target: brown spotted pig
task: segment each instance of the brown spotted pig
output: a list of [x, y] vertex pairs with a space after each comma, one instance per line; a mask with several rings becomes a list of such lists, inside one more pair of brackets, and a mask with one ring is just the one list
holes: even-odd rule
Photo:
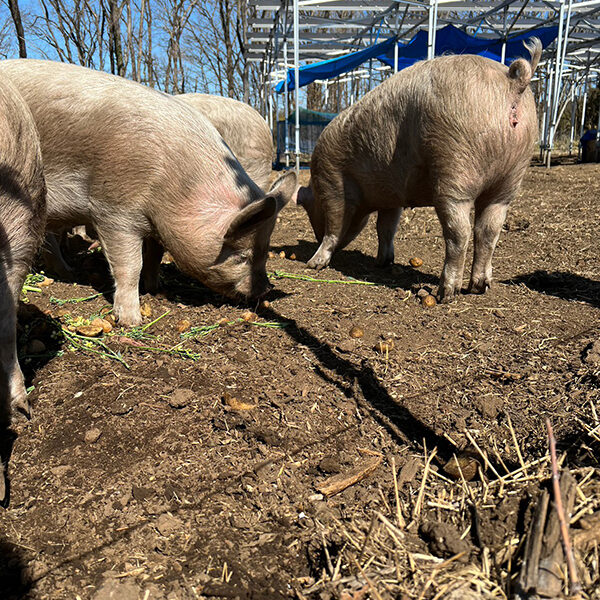
[[327, 127], [319, 138], [312, 157], [310, 187], [298, 190], [297, 202], [306, 209], [320, 246], [307, 265], [318, 269], [328, 265], [333, 252], [347, 245], [364, 227], [370, 213], [378, 211], [377, 230], [379, 239], [378, 264], [394, 262], [393, 241], [402, 207], [434, 206], [441, 223], [446, 245], [446, 256], [439, 287], [439, 297], [447, 303], [461, 290], [466, 252], [471, 230], [470, 213], [474, 207], [474, 255], [469, 291], [482, 294], [492, 282], [492, 257], [510, 201], [515, 197], [531, 157], [537, 126], [536, 108], [529, 84], [541, 55], [541, 43], [533, 37], [527, 47], [532, 60], [518, 59], [508, 67], [486, 58], [470, 55], [444, 56], [416, 64], [394, 75], [337, 116]]
[[291, 197], [295, 187], [295, 176], [285, 176], [265, 195], [246, 173], [210, 122], [197, 111], [167, 95], [119, 77], [73, 65], [41, 60], [20, 59], [0, 62], [0, 74], [10, 78], [29, 105], [39, 131], [48, 193], [48, 229], [58, 231], [65, 226], [86, 225], [96, 231], [115, 281], [114, 310], [122, 325], [136, 325], [141, 321], [138, 288], [142, 264], [142, 247], [144, 240], [155, 240], [167, 248], [180, 268], [209, 287], [230, 297], [259, 297], [270, 288], [265, 268], [269, 241], [278, 212]]

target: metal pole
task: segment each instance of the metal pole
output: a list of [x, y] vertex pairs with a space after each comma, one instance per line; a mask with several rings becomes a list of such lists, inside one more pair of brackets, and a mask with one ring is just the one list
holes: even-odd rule
[[427, 60], [432, 59], [434, 55], [434, 41], [433, 34], [434, 26], [433, 19], [434, 15], [433, 6], [433, 0], [430, 0], [428, 11], [428, 35], [427, 56]]
[[284, 72], [285, 76], [284, 83], [284, 133], [285, 138], [284, 141], [284, 150], [286, 167], [289, 167], [289, 122], [288, 124], [289, 116], [289, 101], [288, 78], [288, 51], [287, 38], [286, 38], [283, 45], [284, 59]]
[[569, 156], [572, 156], [574, 137], [575, 133], [576, 119], [576, 95], [575, 93], [576, 89], [575, 74], [572, 79], [571, 96], [571, 119], [570, 126], [569, 149]]
[[507, 24], [508, 6], [504, 7], [503, 24], [503, 38], [501, 52], [501, 63], [505, 65], [506, 54], [506, 50]]
[[563, 46], [566, 46], [568, 39], [568, 28], [570, 19], [571, 7], [571, 0], [569, 0], [567, 19], [565, 26], [564, 39], [563, 36], [563, 24], [565, 9], [564, 0], [561, 0], [559, 12], [559, 22], [554, 75], [554, 83], [552, 96], [550, 125], [548, 133], [548, 144], [546, 166], [549, 169], [551, 162], [551, 155], [554, 141], [554, 137], [557, 124], [557, 117], [560, 100], [559, 94], [562, 80], [563, 62], [564, 53]]
[[299, 0], [293, 0], [293, 24], [294, 46], [294, 65], [295, 85], [294, 89], [295, 107], [295, 168], [297, 175], [299, 175], [300, 165], [300, 124], [299, 101]]

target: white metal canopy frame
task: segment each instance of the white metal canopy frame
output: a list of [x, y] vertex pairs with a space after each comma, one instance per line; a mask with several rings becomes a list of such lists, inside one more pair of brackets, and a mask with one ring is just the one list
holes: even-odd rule
[[[544, 52], [537, 75], [540, 104], [540, 152], [549, 167], [558, 123], [567, 107], [571, 105], [570, 152], [576, 135], [575, 111], [577, 99], [584, 98], [578, 134], [583, 131], [589, 86], [598, 86], [600, 69], [600, 0], [277, 0], [249, 0], [256, 14], [249, 19], [249, 59], [261, 62], [263, 78], [263, 110], [273, 128], [273, 113], [277, 114], [277, 100], [272, 88], [283, 79], [286, 101], [288, 97], [287, 74], [289, 68], [294, 68], [295, 142], [294, 149], [296, 170], [300, 164], [299, 66], [329, 59], [349, 52], [359, 50], [393, 36], [403, 43], [408, 42], [421, 28], [428, 33], [427, 58], [434, 58], [436, 30], [450, 23], [477, 38], [503, 39], [502, 58], [504, 63], [506, 43], [514, 36], [552, 25], [558, 28], [557, 38]], [[368, 69], [356, 69], [337, 82], [362, 78], [373, 79], [372, 60]], [[392, 69], [385, 66], [376, 68], [378, 72], [388, 70], [389, 74], [398, 70], [397, 46]], [[286, 164], [289, 164], [289, 143], [286, 126]], [[284, 101], [285, 117], [288, 121], [288, 102]], [[320, 81], [327, 91], [328, 82]], [[293, 51], [290, 58], [289, 41]]]

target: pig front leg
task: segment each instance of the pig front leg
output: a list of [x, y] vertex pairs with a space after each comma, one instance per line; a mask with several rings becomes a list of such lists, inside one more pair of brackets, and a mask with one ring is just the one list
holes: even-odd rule
[[440, 281], [438, 293], [440, 301], [444, 303], [451, 302], [461, 290], [466, 252], [471, 231], [470, 216], [471, 203], [466, 201], [458, 201], [451, 199], [444, 199], [435, 208], [442, 226], [446, 248], [446, 253], [444, 265]]
[[14, 271], [8, 273], [4, 281], [0, 282], [0, 313], [2, 317], [0, 321], [0, 428], [5, 428], [10, 425], [12, 412], [17, 410], [30, 417], [30, 408], [23, 377], [17, 358], [16, 331], [16, 306], [25, 276], [20, 274], [16, 275]]
[[135, 326], [141, 322], [139, 295], [139, 284], [142, 267], [142, 251], [143, 237], [138, 232], [109, 229], [98, 227], [98, 235], [110, 267], [115, 283], [114, 302], [114, 313], [121, 325], [128, 326]]
[[474, 256], [470, 282], [468, 289], [468, 293], [484, 293], [492, 284], [492, 257], [507, 213], [509, 202], [495, 202], [476, 207], [475, 214], [474, 237]]
[[148, 238], [144, 240], [143, 249], [143, 257], [142, 280], [144, 292], [147, 293], [156, 294], [160, 287], [160, 267], [164, 250], [163, 246], [158, 241], [153, 238]]
[[45, 269], [55, 274], [61, 279], [69, 281], [73, 278], [73, 268], [67, 264], [61, 249], [60, 241], [62, 234], [47, 232], [42, 249], [42, 259]]
[[400, 217], [402, 213], [402, 207], [393, 209], [379, 210], [377, 218], [378, 250], [376, 265], [382, 267], [394, 264], [394, 239]]

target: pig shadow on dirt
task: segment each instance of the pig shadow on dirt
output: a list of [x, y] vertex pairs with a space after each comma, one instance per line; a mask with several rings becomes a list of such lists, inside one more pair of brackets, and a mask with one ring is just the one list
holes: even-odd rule
[[16, 545], [0, 539], [0, 584], [3, 600], [23, 600], [29, 597], [31, 586], [30, 579], [27, 573], [26, 564], [26, 560], [21, 549]]
[[600, 308], [600, 282], [572, 273], [561, 271], [555, 271], [537, 270], [537, 271], [508, 280], [501, 282], [506, 284], [517, 285], [522, 284], [531, 290], [536, 291], [543, 294], [555, 296], [566, 300], [573, 301], [586, 302], [595, 307]]
[[[330, 266], [344, 275], [351, 278], [369, 281], [382, 286], [409, 290], [413, 285], [418, 284], [438, 285], [440, 278], [420, 271], [408, 265], [396, 264], [385, 267], [376, 266], [375, 257], [366, 255], [357, 250], [342, 249], [333, 255]], [[295, 253], [298, 261], [305, 263], [310, 259], [319, 246], [316, 242], [308, 242], [300, 239], [297, 244], [271, 247], [271, 251], [278, 255], [282, 250], [287, 257]], [[322, 277], [316, 270], [306, 267], [306, 272], [316, 277]]]

